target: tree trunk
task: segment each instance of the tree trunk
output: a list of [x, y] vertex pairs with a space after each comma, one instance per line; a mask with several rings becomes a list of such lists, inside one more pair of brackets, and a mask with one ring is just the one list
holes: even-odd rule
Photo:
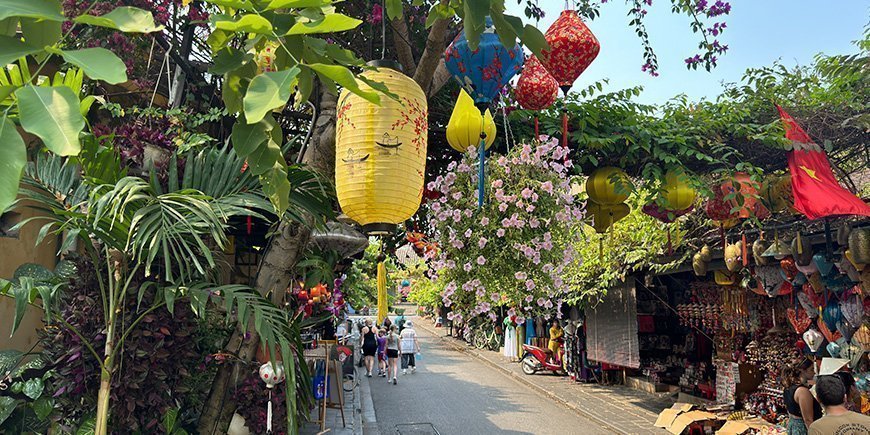
[[[237, 405], [232, 397], [235, 388], [251, 370], [246, 364], [254, 359], [259, 341], [251, 322], [246, 330], [251, 331], [246, 335], [239, 325], [225, 348], [227, 352], [238, 356], [238, 363], [227, 363], [221, 366], [213, 382], [209, 396], [203, 408], [198, 427], [199, 433], [204, 435], [225, 434]], [[278, 230], [265, 252], [256, 279], [256, 287], [262, 295], [271, 295], [273, 302], [279, 304], [283, 303], [284, 290], [294, 276], [293, 269], [304, 252], [310, 238], [311, 230], [309, 226], [302, 225], [284, 220], [279, 225]], [[332, 179], [334, 172], [335, 146], [335, 112], [337, 97], [325, 91], [320, 95], [320, 112], [317, 117], [308, 147], [303, 156], [303, 162], [326, 179]], [[318, 217], [308, 216], [311, 222]]]
[[110, 312], [109, 317], [104, 354], [106, 358], [104, 361], [105, 365], [105, 369], [101, 368], [100, 385], [98, 392], [98, 396], [95, 423], [95, 435], [107, 435], [110, 406], [111, 384], [111, 380], [114, 370], [113, 358], [109, 358], [114, 349], [115, 319], [114, 312]]

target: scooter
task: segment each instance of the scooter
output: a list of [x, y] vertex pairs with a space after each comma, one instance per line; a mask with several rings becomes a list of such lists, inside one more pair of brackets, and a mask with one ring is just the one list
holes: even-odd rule
[[560, 375], [565, 373], [560, 362], [554, 362], [551, 357], [552, 352], [547, 349], [524, 344], [523, 347], [524, 353], [521, 362], [521, 367], [524, 374], [531, 375], [543, 370], [551, 371]]

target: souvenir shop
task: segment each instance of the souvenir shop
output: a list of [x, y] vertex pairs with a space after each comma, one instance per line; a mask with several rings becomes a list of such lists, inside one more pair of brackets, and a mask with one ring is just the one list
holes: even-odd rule
[[[686, 411], [697, 407], [711, 412], [699, 415], [704, 424], [718, 429], [729, 417], [758, 416], [759, 426], [774, 433], [787, 416], [782, 398], [780, 374], [785, 365], [811, 359], [816, 371], [849, 371], [855, 379], [857, 390], [851, 405], [856, 411], [870, 413], [870, 368], [865, 352], [870, 348], [870, 326], [864, 308], [870, 309], [870, 266], [870, 226], [867, 222], [840, 220], [825, 226], [820, 222], [798, 222], [771, 234], [749, 234], [733, 243], [699, 249], [690, 266], [664, 274], [631, 278], [611, 292], [595, 309], [586, 310], [589, 358], [599, 363], [620, 366], [626, 384], [652, 392], [671, 393]], [[684, 411], [668, 409], [668, 419]]]

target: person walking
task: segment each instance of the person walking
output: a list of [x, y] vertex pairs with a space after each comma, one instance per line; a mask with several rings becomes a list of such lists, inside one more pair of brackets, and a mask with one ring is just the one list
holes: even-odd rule
[[379, 369], [378, 374], [381, 377], [387, 377], [387, 367], [386, 344], [386, 330], [381, 328], [378, 332], [377, 342], [378, 346], [377, 355]]
[[387, 377], [388, 383], [392, 378], [392, 382], [395, 386], [397, 384], [398, 360], [401, 350], [401, 340], [399, 336], [396, 332], [398, 328], [394, 325], [392, 325], [387, 334], [386, 339], [386, 353], [388, 358]]
[[849, 392], [843, 383], [841, 377], [835, 374], [819, 376], [815, 388], [818, 399], [825, 408], [825, 416], [812, 423], [809, 427], [809, 435], [816, 435], [839, 434], [846, 435], [866, 434], [870, 433], [870, 417], [848, 410], [845, 405]]
[[375, 356], [377, 351], [377, 341], [375, 332], [373, 328], [371, 319], [367, 319], [365, 325], [362, 329], [361, 334], [361, 345], [363, 352], [367, 373], [367, 377], [372, 377], [372, 372], [375, 360]]
[[407, 370], [410, 365], [411, 373], [416, 373], [416, 368], [415, 353], [420, 353], [420, 347], [416, 332], [413, 327], [413, 322], [409, 320], [405, 322], [404, 327], [400, 335], [401, 339], [401, 347], [402, 351], [401, 358], [402, 371], [403, 375], [407, 374]]

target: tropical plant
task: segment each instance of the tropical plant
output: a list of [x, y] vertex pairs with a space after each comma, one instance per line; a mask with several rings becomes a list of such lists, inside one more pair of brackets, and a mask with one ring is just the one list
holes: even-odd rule
[[[210, 301], [224, 305], [228, 316], [247, 326], [249, 322], [273, 356], [280, 346], [290, 383], [307, 383], [306, 365], [295, 363], [302, 358], [298, 320], [255, 291], [240, 285], [214, 286], [207, 279], [217, 266], [212, 250], [225, 247], [228, 218], [240, 215], [264, 217], [260, 212], [273, 209], [257, 190], [250, 190], [252, 175], [242, 169], [243, 163], [232, 150], [205, 150], [189, 158], [183, 178], [170, 173], [168, 190], [164, 192], [160, 184], [122, 175], [119, 157], [112, 149], [98, 146], [90, 152], [103, 158], [87, 160], [80, 165], [52, 154], [42, 154], [28, 168], [20, 194], [48, 214], [20, 222], [20, 227], [34, 220], [48, 220], [40, 231], [40, 239], [49, 233], [65, 232], [66, 240], [61, 252], [77, 241], [96, 272], [105, 341], [100, 351], [63, 317], [55, 315], [56, 287], [0, 281], [1, 292], [16, 298], [15, 328], [19, 323], [25, 305], [39, 300], [50, 324], [54, 322], [74, 333], [98, 364], [100, 377], [95, 425], [98, 434], [107, 433], [110, 395], [125, 342], [154, 311], [166, 309], [172, 315], [178, 302], [185, 301], [196, 316], [204, 315]], [[288, 428], [296, 428], [298, 416], [306, 406], [308, 388], [300, 396], [303, 406], [297, 407], [297, 395], [287, 393]], [[306, 200], [318, 199], [315, 191], [303, 191]], [[295, 168], [299, 179], [306, 180], [303, 170]], [[97, 167], [98, 160], [110, 167]], [[200, 188], [216, 196], [212, 196], [194, 188]]]

